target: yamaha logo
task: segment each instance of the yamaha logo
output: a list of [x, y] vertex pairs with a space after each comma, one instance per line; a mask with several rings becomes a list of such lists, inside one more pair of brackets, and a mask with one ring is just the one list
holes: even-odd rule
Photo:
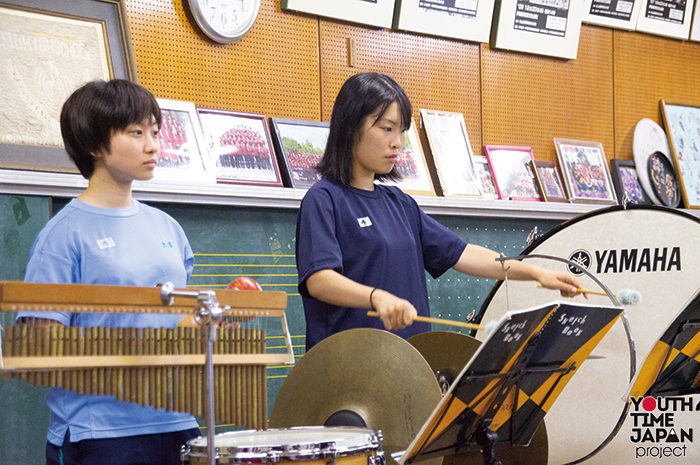
[[573, 262], [579, 266], [575, 266], [570, 264], [569, 263], [568, 268], [571, 273], [578, 276], [583, 274], [582, 268], [589, 270], [592, 260], [592, 258], [589, 252], [583, 249], [580, 249], [575, 251], [569, 256], [569, 260]]

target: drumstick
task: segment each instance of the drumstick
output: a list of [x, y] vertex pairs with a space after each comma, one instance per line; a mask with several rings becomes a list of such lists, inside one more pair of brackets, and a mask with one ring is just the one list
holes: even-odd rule
[[[413, 321], [441, 324], [450, 326], [454, 326], [478, 330], [485, 330], [488, 328], [486, 326], [458, 321], [441, 319], [429, 317], [417, 316], [413, 317]], [[374, 317], [379, 317], [379, 314], [375, 311], [368, 311], [366, 315]]]
[[[637, 291], [629, 289], [621, 289], [617, 294], [613, 294], [619, 300], [622, 305], [630, 305], [632, 306], [640, 304], [642, 299], [641, 294]], [[607, 296], [607, 293], [600, 291], [587, 290], [582, 288], [576, 288], [577, 293], [598, 295]], [[538, 284], [538, 288], [545, 288], [540, 284]]]

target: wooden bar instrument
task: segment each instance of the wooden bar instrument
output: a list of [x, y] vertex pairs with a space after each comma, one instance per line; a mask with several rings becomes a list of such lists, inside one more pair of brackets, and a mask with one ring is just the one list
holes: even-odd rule
[[[69, 327], [58, 325], [17, 324], [4, 328], [4, 344], [0, 344], [0, 372], [5, 380], [16, 378], [37, 385], [56, 387], [87, 394], [115, 396], [118, 401], [127, 401], [170, 411], [186, 412], [207, 418], [204, 375], [206, 345], [204, 337], [206, 327], [147, 328]], [[213, 348], [215, 415], [216, 421], [266, 430], [267, 416], [266, 364], [294, 364], [294, 357], [284, 312], [288, 297], [282, 292], [240, 291], [233, 290], [199, 291], [195, 289], [175, 290], [175, 298], [163, 299], [161, 288], [67, 284], [43, 284], [0, 281], [0, 310], [12, 312], [27, 311], [45, 311], [117, 313], [178, 313], [194, 315], [197, 300], [176, 295], [183, 294], [214, 293], [225, 317], [242, 322], [217, 328]], [[267, 353], [265, 329], [256, 327], [251, 320], [264, 320], [260, 317], [280, 317], [287, 353]]]

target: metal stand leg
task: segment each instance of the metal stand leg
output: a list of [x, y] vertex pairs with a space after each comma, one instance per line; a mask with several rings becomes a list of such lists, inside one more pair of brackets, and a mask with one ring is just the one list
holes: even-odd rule
[[209, 325], [206, 329], [206, 344], [205, 381], [206, 395], [205, 400], [206, 404], [207, 424], [207, 447], [208, 465], [216, 465], [215, 431], [215, 404], [214, 387], [213, 358], [213, 343], [216, 338], [216, 325]]

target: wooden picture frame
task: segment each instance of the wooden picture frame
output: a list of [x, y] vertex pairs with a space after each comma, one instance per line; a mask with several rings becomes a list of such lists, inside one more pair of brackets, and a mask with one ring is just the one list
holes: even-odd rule
[[608, 168], [602, 144], [598, 142], [553, 138], [568, 195], [571, 203], [617, 204], [617, 198], [615, 194]]
[[546, 202], [554, 202], [567, 203], [569, 202], [559, 171], [555, 162], [536, 160], [532, 160], [532, 167], [537, 179], [538, 184], [542, 198]]
[[696, 159], [700, 148], [700, 124], [696, 118], [700, 118], [700, 108], [682, 104], [668, 103], [661, 99], [660, 104], [661, 114], [668, 138], [668, 142], [675, 171], [681, 190], [683, 201], [686, 208], [695, 209], [700, 208], [700, 160]]
[[536, 175], [532, 169], [531, 162], [534, 158], [533, 150], [529, 147], [500, 146], [486, 145], [484, 149], [492, 175], [494, 179], [499, 198], [503, 200], [532, 201], [541, 201], [541, 196], [538, 187]]
[[412, 121], [410, 126], [406, 133], [403, 149], [400, 155], [400, 160], [395, 166], [398, 172], [403, 176], [399, 181], [385, 181], [381, 184], [390, 185], [394, 185], [400, 188], [404, 192], [411, 195], [415, 195], [436, 196], [435, 190], [429, 170], [428, 165], [414, 121]]
[[208, 154], [208, 161], [219, 183], [253, 185], [275, 187], [283, 187], [282, 177], [274, 151], [269, 129], [265, 115], [199, 107], [197, 111], [203, 131]]
[[636, 30], [642, 32], [684, 40], [689, 39], [693, 12], [694, 0], [682, 0], [675, 2], [667, 2], [663, 0], [641, 0], [641, 7], [637, 22]]
[[563, 0], [496, 0], [490, 44], [491, 47], [570, 59], [576, 59], [583, 12], [583, 1]]
[[446, 5], [422, 0], [396, 0], [393, 24], [393, 29], [410, 31], [419, 33], [485, 43], [489, 41], [494, 5], [494, 0], [486, 0], [463, 2], [454, 2], [450, 5]]
[[635, 30], [641, 8], [642, 0], [585, 0], [584, 11], [582, 19], [583, 23], [591, 24], [626, 30]]
[[330, 123], [324, 122], [288, 119], [272, 117], [269, 118], [273, 141], [285, 183], [288, 187], [297, 188], [308, 188], [321, 179], [314, 167], [321, 159], [325, 150], [330, 129]]
[[[62, 105], [74, 90], [90, 80], [117, 78], [138, 82], [134, 54], [132, 49], [125, 0], [73, 0], [69, 2], [51, 2], [39, 0], [0, 0], [0, 32], [26, 37], [26, 43], [34, 43], [37, 38], [49, 44], [54, 36], [70, 37], [77, 46], [76, 53], [58, 59], [51, 53], [52, 47], [32, 48], [33, 58], [28, 60], [28, 50], [4, 48], [2, 64], [13, 72], [0, 75], [0, 119], [16, 122], [16, 127], [6, 123], [0, 130], [0, 168], [73, 173], [79, 172], [64, 150], [58, 122]], [[51, 93], [40, 85], [48, 82], [55, 84]], [[16, 115], [17, 108], [27, 108], [26, 114]], [[60, 29], [60, 34], [56, 34], [55, 28]], [[86, 56], [95, 58], [87, 61]]]
[[637, 168], [634, 160], [624, 159], [610, 159], [611, 175], [617, 198], [620, 205], [623, 205], [625, 194], [630, 201], [636, 204], [642, 204], [647, 205], [653, 203], [642, 186], [637, 172]]
[[473, 160], [473, 153], [467, 132], [463, 114], [459, 113], [421, 109], [419, 113], [428, 137], [429, 145], [443, 196], [464, 196], [481, 198], [480, 182], [476, 176]]
[[497, 199], [499, 198], [495, 183], [486, 156], [480, 155], [474, 155], [474, 164], [476, 173], [480, 183], [482, 194], [485, 199]]
[[161, 109], [162, 121], [159, 136], [161, 146], [158, 163], [154, 173], [154, 180], [169, 180], [185, 182], [207, 182], [216, 183], [208, 162], [208, 156], [204, 137], [194, 102], [179, 101], [164, 99], [156, 99]]
[[281, 9], [295, 11], [305, 13], [383, 28], [391, 28], [394, 9], [394, 0], [302, 0], [281, 0]]

